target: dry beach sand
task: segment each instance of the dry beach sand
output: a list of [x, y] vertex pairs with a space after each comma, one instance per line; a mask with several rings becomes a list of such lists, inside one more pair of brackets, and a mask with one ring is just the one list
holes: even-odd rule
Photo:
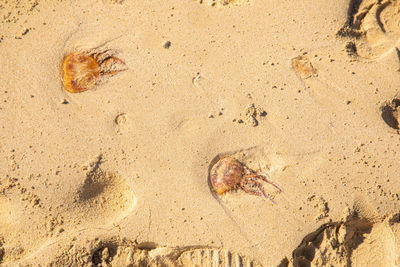
[[[155, 0], [148, 1], [124, 0], [1, 0], [0, 5], [0, 266], [396, 266], [400, 266], [400, 134], [400, 84], [399, 79], [400, 1], [388, 0], [287, 1], [281, 0]], [[126, 63], [127, 70], [113, 75], [101, 75], [93, 90], [72, 94], [63, 89], [62, 78], [62, 59], [69, 53], [91, 49], [108, 50]], [[282, 188], [281, 192], [266, 182], [262, 184], [267, 195], [274, 201], [238, 190], [218, 196], [209, 187], [208, 175], [213, 165], [222, 156], [231, 156], [252, 170], [262, 173]]]

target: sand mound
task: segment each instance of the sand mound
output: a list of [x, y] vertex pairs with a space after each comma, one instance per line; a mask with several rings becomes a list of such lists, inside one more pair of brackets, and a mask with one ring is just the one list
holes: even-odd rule
[[341, 221], [324, 224], [320, 228], [306, 236], [298, 247], [294, 250], [290, 261], [283, 261], [282, 266], [325, 266], [329, 265], [336, 266], [397, 266], [400, 262], [399, 253], [400, 249], [398, 228], [400, 227], [399, 220], [399, 214], [393, 214], [383, 218], [379, 218], [376, 212], [369, 203], [362, 199], [356, 199], [354, 205], [353, 210]]

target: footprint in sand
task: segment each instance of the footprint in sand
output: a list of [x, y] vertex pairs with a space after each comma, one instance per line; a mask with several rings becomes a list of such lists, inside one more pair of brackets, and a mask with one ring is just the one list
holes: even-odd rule
[[364, 0], [360, 1], [350, 1], [351, 5], [349, 8], [349, 19], [338, 33], [339, 36], [348, 37], [352, 39], [353, 49], [358, 56], [369, 59], [378, 59], [388, 54], [397, 46], [400, 39], [400, 2], [389, 0], [384, 1], [378, 0]]
[[392, 101], [384, 103], [381, 107], [381, 114], [382, 118], [387, 125], [392, 128], [398, 131], [399, 131], [400, 127], [400, 99], [396, 98], [395, 97]]
[[356, 198], [352, 209], [343, 220], [336, 222], [324, 224], [320, 228], [306, 236], [298, 247], [294, 250], [290, 261], [286, 259], [283, 260], [281, 266], [398, 266], [400, 260], [399, 255], [400, 244], [398, 239], [400, 236], [400, 232], [395, 233], [395, 229], [400, 229], [399, 218], [399, 214], [392, 215], [384, 218], [379, 217], [376, 210], [367, 201], [362, 198]]
[[[55, 258], [47, 260], [51, 266], [142, 266], [153, 267], [164, 266], [168, 267], [185, 266], [218, 266], [245, 267], [249, 266], [256, 267], [261, 267], [262, 265], [246, 256], [223, 248], [200, 246], [172, 247], [160, 246], [152, 242], [147, 242], [139, 244], [119, 237], [103, 238], [97, 237], [89, 241], [86, 239], [72, 241], [72, 245], [68, 242], [59, 251], [62, 251]], [[47, 262], [42, 257], [43, 262]]]
[[17, 180], [10, 178], [1, 181], [0, 194], [0, 229], [6, 229], [0, 235], [0, 263], [11, 265], [17, 261], [36, 253], [43, 247], [66, 234], [87, 228], [112, 227], [131, 212], [135, 205], [135, 197], [132, 190], [118, 173], [102, 169], [102, 157], [100, 156], [86, 164], [83, 168], [81, 183], [73, 189], [65, 188], [65, 194], [58, 196], [63, 199], [62, 205], [49, 207], [45, 200], [36, 195], [32, 189], [23, 187]]
[[94, 161], [90, 162], [83, 167], [83, 169], [86, 173], [85, 177], [72, 199], [73, 199], [72, 204], [66, 212], [70, 212], [72, 214], [80, 214], [80, 218], [85, 218], [82, 222], [82, 224], [90, 224], [94, 223], [98, 226], [103, 225], [111, 225], [122, 219], [132, 211], [136, 202], [135, 197], [132, 190], [126, 183], [124, 179], [116, 173], [111, 171], [107, 171], [101, 168], [101, 165], [103, 160], [100, 154]]

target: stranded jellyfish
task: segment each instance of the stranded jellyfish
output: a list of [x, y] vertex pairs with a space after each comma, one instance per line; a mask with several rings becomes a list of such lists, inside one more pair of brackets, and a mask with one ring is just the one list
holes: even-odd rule
[[241, 189], [247, 193], [252, 194], [258, 196], [262, 196], [268, 199], [274, 203], [274, 202], [265, 192], [263, 186], [259, 181], [263, 181], [270, 184], [276, 188], [280, 191], [283, 191], [278, 185], [267, 179], [267, 177], [256, 172], [252, 170], [240, 162], [236, 159], [232, 157], [228, 156], [220, 159], [212, 166], [209, 177], [212, 188], [214, 192], [220, 195], [224, 194], [226, 192], [234, 190]]
[[125, 62], [118, 58], [113, 56], [113, 52], [108, 49], [103, 51], [96, 51], [94, 50], [74, 52], [64, 57], [62, 65], [62, 72], [63, 70], [62, 79], [63, 85], [66, 90], [71, 93], [79, 93], [88, 90], [93, 89], [103, 75], [112, 75], [119, 72], [127, 70]]

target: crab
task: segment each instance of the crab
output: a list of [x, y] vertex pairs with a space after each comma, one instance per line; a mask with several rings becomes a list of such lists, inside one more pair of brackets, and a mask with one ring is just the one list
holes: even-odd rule
[[281, 192], [283, 191], [278, 185], [271, 181], [267, 179], [267, 177], [259, 173], [252, 170], [240, 162], [236, 159], [230, 156], [219, 159], [212, 167], [209, 176], [209, 181], [211, 186], [213, 190], [216, 194], [221, 195], [229, 191], [241, 189], [247, 193], [258, 196], [262, 196], [269, 200], [275, 204], [275, 202], [266, 194], [262, 185], [259, 181], [263, 181], [270, 184], [276, 188]]
[[127, 70], [125, 62], [119, 58], [112, 56], [113, 52], [109, 49], [102, 51], [97, 51], [92, 49], [87, 51], [79, 51], [71, 53], [63, 58], [62, 67], [63, 74], [62, 75], [62, 80], [65, 90], [71, 93], [79, 93], [94, 88], [102, 75], [112, 75], [119, 72]]

